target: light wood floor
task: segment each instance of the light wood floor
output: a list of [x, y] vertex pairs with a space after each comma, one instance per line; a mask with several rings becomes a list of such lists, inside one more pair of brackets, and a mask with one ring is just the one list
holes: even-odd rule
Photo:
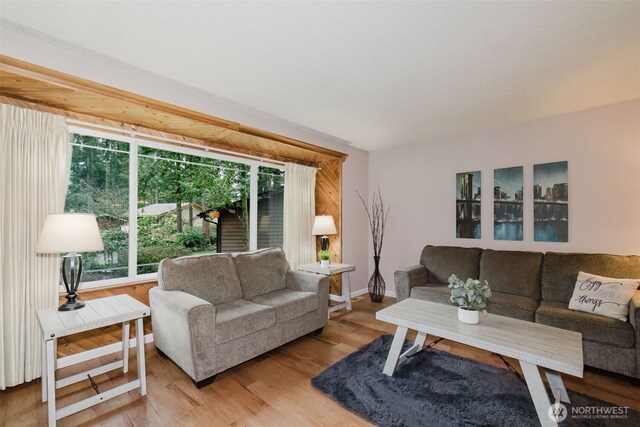
[[[375, 320], [374, 312], [396, 301], [388, 298], [381, 304], [374, 304], [364, 297], [356, 301], [352, 312], [340, 311], [333, 314], [321, 336], [306, 336], [248, 362], [220, 374], [214, 383], [200, 390], [196, 389], [188, 376], [171, 361], [158, 355], [152, 343], [146, 346], [148, 396], [141, 398], [137, 390], [71, 416], [60, 421], [58, 425], [109, 426], [315, 426], [356, 426], [369, 424], [320, 393], [311, 386], [310, 379], [326, 368], [382, 334], [393, 334], [393, 326]], [[37, 426], [46, 424], [46, 405], [41, 402], [39, 380], [0, 392], [0, 426]], [[565, 377], [565, 382], [568, 388], [617, 404], [640, 410], [640, 387], [633, 387], [627, 378], [595, 370], [587, 369], [583, 380]], [[60, 356], [109, 342], [118, 342], [120, 338], [117, 329], [102, 335], [79, 335], [76, 340], [59, 345]], [[495, 355], [447, 341], [442, 341], [435, 347], [443, 350], [497, 366], [505, 366]], [[136, 373], [135, 352], [131, 353], [130, 373], [126, 375], [116, 371], [95, 378], [102, 391], [135, 378]], [[95, 394], [90, 386], [84, 382], [58, 390], [58, 406]], [[78, 372], [116, 359], [117, 355], [103, 357], [100, 361], [87, 362], [79, 368], [70, 367], [63, 370], [63, 375]], [[115, 293], [124, 292], [137, 296], [144, 301], [146, 291], [151, 285], [143, 285], [136, 288], [123, 288]], [[93, 293], [83, 298], [100, 297], [106, 294]]]

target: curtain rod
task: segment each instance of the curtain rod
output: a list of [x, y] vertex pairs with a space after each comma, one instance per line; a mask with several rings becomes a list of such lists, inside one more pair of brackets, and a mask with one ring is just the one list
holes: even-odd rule
[[66, 123], [72, 126], [92, 130], [101, 131], [117, 135], [133, 137], [152, 142], [156, 142], [192, 148], [209, 153], [215, 153], [266, 163], [268, 163], [279, 166], [284, 166], [285, 162], [273, 160], [247, 154], [239, 153], [229, 150], [210, 147], [185, 141], [181, 141], [169, 138], [150, 135], [146, 133], [133, 130], [125, 130], [118, 128], [97, 124], [92, 124], [81, 121], [75, 119], [67, 118]]

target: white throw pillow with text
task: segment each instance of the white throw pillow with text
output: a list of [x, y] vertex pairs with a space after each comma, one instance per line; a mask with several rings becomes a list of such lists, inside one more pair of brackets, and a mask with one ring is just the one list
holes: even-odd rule
[[640, 279], [621, 279], [604, 277], [584, 272], [579, 272], [575, 287], [568, 308], [574, 310], [587, 312], [617, 319], [623, 321], [627, 321], [629, 302], [633, 295], [640, 285]]

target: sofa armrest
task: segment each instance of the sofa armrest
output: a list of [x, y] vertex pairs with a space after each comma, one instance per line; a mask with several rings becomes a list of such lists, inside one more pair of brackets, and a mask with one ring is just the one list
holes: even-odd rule
[[[640, 323], [640, 290], [636, 290], [630, 301], [629, 306], [629, 321], [636, 331], [636, 336], [640, 338], [640, 329], [639, 331]], [[640, 347], [640, 343], [638, 343], [638, 347]]]
[[286, 275], [286, 286], [288, 289], [307, 292], [319, 293], [323, 284], [323, 279], [326, 283], [327, 287], [327, 295], [328, 293], [328, 286], [329, 278], [318, 274], [308, 273], [295, 270], [289, 270]]
[[216, 311], [215, 306], [204, 300], [188, 293], [176, 290], [169, 291], [154, 287], [149, 292], [150, 303], [152, 310], [152, 326], [155, 345], [191, 376], [196, 381], [200, 381], [210, 376], [209, 371], [215, 366], [214, 362], [215, 324]]
[[413, 265], [415, 266], [408, 267], [395, 271], [394, 276], [394, 281], [397, 300], [401, 301], [410, 297], [411, 288], [417, 286], [422, 286], [427, 283], [428, 275], [428, 271], [426, 267], [422, 265]]
[[311, 273], [302, 272], [295, 270], [289, 270], [286, 275], [286, 288], [293, 290], [307, 292], [312, 292], [318, 294], [318, 305], [319, 311], [318, 324], [317, 328], [321, 328], [325, 325], [328, 314], [329, 295], [330, 281], [329, 277]]

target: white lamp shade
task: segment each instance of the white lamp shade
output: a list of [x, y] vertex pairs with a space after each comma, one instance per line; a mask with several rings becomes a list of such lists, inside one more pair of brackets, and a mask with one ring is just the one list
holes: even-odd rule
[[90, 213], [64, 213], [62, 214], [49, 214], [41, 231], [36, 247], [36, 253], [45, 253], [96, 252], [105, 250], [103, 244], [95, 215]]
[[312, 235], [333, 235], [337, 234], [337, 232], [333, 218], [331, 215], [320, 215], [315, 217], [315, 218], [312, 230]]

